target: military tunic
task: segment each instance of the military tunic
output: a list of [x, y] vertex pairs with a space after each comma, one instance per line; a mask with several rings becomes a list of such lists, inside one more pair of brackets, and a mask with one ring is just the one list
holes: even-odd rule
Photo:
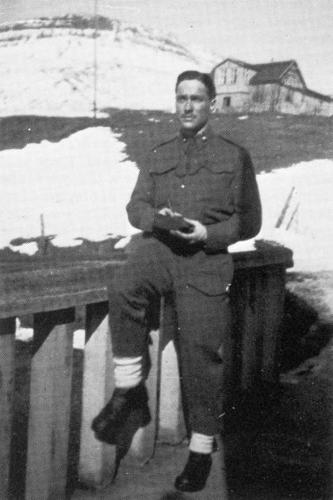
[[[127, 208], [130, 223], [144, 232], [110, 289], [110, 318], [114, 353], [118, 356], [141, 356], [146, 348], [147, 337], [147, 311], [152, 301], [161, 295], [173, 293], [178, 325], [177, 344], [179, 348], [180, 370], [185, 401], [189, 414], [189, 422], [192, 431], [212, 435], [218, 431], [221, 412], [221, 395], [223, 364], [220, 353], [224, 340], [229, 333], [231, 322], [228, 293], [233, 275], [233, 261], [227, 250], [229, 244], [255, 236], [259, 231], [261, 223], [261, 209], [259, 195], [252, 163], [247, 151], [217, 134], [209, 128], [192, 138], [186, 138], [179, 135], [153, 149], [147, 160], [147, 167], [141, 171]], [[189, 243], [155, 227], [154, 220], [156, 213], [164, 207], [168, 207], [188, 218], [200, 221], [208, 229], [206, 242]]]

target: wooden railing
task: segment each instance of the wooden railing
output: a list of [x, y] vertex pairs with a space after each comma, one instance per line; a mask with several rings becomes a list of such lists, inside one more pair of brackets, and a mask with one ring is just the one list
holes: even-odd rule
[[[81, 481], [92, 486], [100, 486], [110, 479], [116, 460], [114, 447], [101, 444], [95, 439], [90, 429], [91, 420], [110, 397], [113, 387], [111, 344], [108, 324], [107, 281], [112, 279], [115, 268], [124, 263], [96, 261], [65, 265], [43, 262], [38, 270], [2, 272], [0, 287], [0, 498], [9, 498], [10, 449], [13, 413], [15, 362], [15, 318], [28, 314], [33, 316], [33, 353], [31, 362], [29, 415], [24, 498], [32, 500], [65, 499], [72, 378], [73, 334], [76, 324], [76, 310], [85, 306], [85, 335], [81, 437], [79, 472]], [[286, 268], [292, 266], [292, 253], [286, 248], [265, 244], [255, 251], [234, 254], [235, 274], [231, 295], [234, 312], [234, 328], [229, 344], [230, 363], [229, 380], [230, 388], [249, 388], [259, 379], [274, 381], [278, 375], [279, 329], [283, 313]], [[133, 438], [129, 453], [142, 463], [152, 456], [157, 436], [161, 440], [175, 443], [181, 440], [185, 434], [175, 352], [172, 344], [168, 343], [168, 334], [172, 329], [172, 306], [162, 309], [163, 339], [157, 331], [151, 332], [150, 353], [152, 364], [147, 382], [152, 420], [148, 426], [138, 429]]]

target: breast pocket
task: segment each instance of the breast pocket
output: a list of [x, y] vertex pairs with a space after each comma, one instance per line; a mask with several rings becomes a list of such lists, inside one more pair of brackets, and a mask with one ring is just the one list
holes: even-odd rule
[[169, 166], [162, 169], [162, 168], [157, 172], [151, 172], [152, 177], [154, 182], [154, 187], [153, 202], [155, 208], [160, 208], [169, 206], [169, 201], [172, 196], [172, 183], [173, 171], [176, 166]]
[[214, 213], [217, 215], [216, 222], [225, 218], [227, 218], [234, 212], [233, 197], [233, 186], [234, 174], [229, 171], [225, 171], [220, 168], [214, 169], [214, 165], [209, 168], [205, 168], [200, 171], [200, 178], [197, 179], [198, 187], [202, 204], [201, 209], [202, 219], [205, 220]]

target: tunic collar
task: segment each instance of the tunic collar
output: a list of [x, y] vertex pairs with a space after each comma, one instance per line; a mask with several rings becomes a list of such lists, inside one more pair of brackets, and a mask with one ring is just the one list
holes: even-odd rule
[[210, 139], [214, 133], [210, 126], [207, 124], [204, 128], [199, 131], [194, 137], [184, 137], [180, 131], [179, 138], [179, 162], [176, 170], [176, 174], [181, 177], [195, 174], [200, 168], [206, 164], [206, 147]]
[[182, 144], [185, 149], [187, 149], [188, 143], [191, 143], [195, 145], [197, 149], [200, 149], [205, 146], [208, 140], [209, 140], [213, 133], [211, 126], [207, 123], [198, 133], [193, 136], [188, 137], [182, 134], [180, 130], [179, 137], [180, 143]]

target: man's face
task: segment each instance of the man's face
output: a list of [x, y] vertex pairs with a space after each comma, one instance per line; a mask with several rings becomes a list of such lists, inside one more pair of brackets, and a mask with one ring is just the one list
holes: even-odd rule
[[209, 98], [206, 86], [201, 81], [194, 79], [182, 81], [177, 87], [176, 92], [176, 113], [183, 131], [189, 134], [193, 134], [199, 131], [208, 121], [210, 113], [213, 108], [214, 101]]

